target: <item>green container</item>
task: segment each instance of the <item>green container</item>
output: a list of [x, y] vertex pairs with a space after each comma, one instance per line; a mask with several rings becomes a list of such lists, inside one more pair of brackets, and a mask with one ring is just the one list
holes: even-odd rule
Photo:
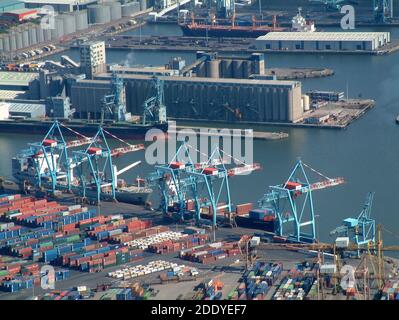
[[8, 271], [7, 270], [3, 270], [1, 271], [0, 272], [0, 277], [7, 276], [8, 275]]
[[47, 242], [44, 242], [40, 244], [40, 247], [53, 247], [54, 245], [55, 244], [51, 241]]
[[68, 243], [75, 242], [81, 241], [80, 240], [80, 235], [75, 235], [71, 236], [66, 239]]

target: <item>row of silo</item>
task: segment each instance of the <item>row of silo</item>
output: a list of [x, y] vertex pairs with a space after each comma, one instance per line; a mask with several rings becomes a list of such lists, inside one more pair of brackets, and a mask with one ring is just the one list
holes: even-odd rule
[[140, 4], [138, 1], [134, 1], [134, 2], [127, 3], [122, 5], [121, 8], [122, 17], [127, 17], [132, 15], [140, 11]]

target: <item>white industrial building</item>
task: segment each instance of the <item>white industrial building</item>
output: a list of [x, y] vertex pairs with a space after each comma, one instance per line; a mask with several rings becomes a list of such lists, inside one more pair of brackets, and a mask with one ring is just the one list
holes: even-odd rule
[[264, 50], [311, 51], [316, 51], [320, 50], [325, 51], [375, 51], [390, 43], [390, 32], [271, 32], [256, 39], [256, 45], [258, 50]]
[[0, 105], [0, 120], [5, 120], [11, 117], [33, 118], [34, 119], [41, 118], [45, 117], [46, 113], [46, 109], [44, 104], [20, 103], [2, 102]]

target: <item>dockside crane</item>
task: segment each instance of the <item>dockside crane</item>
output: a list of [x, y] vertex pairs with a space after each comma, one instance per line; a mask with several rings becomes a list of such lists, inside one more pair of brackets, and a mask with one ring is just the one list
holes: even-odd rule
[[[330, 178], [324, 175], [307, 165], [300, 159], [298, 159], [287, 180], [282, 184], [268, 187], [271, 189], [259, 201], [259, 206], [263, 209], [271, 210], [275, 214], [277, 222], [276, 233], [280, 236], [285, 236], [297, 242], [316, 242], [316, 225], [313, 201], [313, 191], [329, 188], [344, 183], [344, 178]], [[324, 179], [318, 182], [310, 182], [308, 175], [305, 168], [313, 172], [318, 176]], [[291, 224], [294, 232], [290, 234], [286, 229], [288, 224]]]
[[[212, 217], [212, 225], [215, 229], [217, 225], [217, 217], [219, 212], [223, 213], [225, 219], [227, 214], [230, 222], [234, 225], [231, 220], [232, 206], [232, 202], [229, 181], [231, 177], [238, 175], [248, 174], [261, 168], [259, 164], [247, 164], [239, 160], [234, 158], [216, 146], [213, 150], [210, 156], [206, 162], [197, 165], [195, 170], [188, 172], [189, 175], [194, 178], [193, 190], [195, 206], [195, 211], [197, 223], [201, 223], [201, 213], [204, 208], [208, 208]], [[226, 163], [230, 162], [228, 159], [229, 158], [239, 164], [232, 168], [226, 168]]]
[[393, 0], [373, 0], [373, 6], [374, 18], [375, 22], [380, 23], [386, 23], [388, 19], [392, 18]]
[[370, 243], [375, 244], [376, 224], [375, 219], [371, 219], [371, 210], [374, 196], [374, 192], [370, 192], [367, 196], [363, 208], [361, 212], [357, 218], [347, 218], [343, 220], [343, 224], [330, 232], [330, 235], [336, 235], [339, 237], [347, 237], [350, 242], [355, 244], [358, 248], [356, 252], [357, 257], [360, 257], [360, 248], [363, 246], [367, 247]]
[[164, 82], [159, 78], [154, 76], [152, 79], [152, 86], [155, 91], [156, 92], [143, 102], [143, 113], [142, 124], [145, 125], [151, 123], [164, 123], [167, 121], [166, 114], [166, 107], [164, 101]]
[[160, 208], [164, 215], [170, 215], [172, 212], [177, 214], [180, 220], [184, 220], [184, 214], [187, 210], [187, 201], [191, 198], [190, 187], [194, 180], [188, 175], [188, 171], [194, 170], [194, 162], [191, 157], [189, 148], [187, 144], [183, 143], [177, 150], [171, 161], [167, 164], [155, 166], [155, 171], [146, 178], [149, 185], [158, 187], [161, 194], [161, 199]]
[[[184, 220], [184, 214], [190, 212], [194, 212], [197, 224], [201, 224], [201, 213], [206, 209], [212, 216], [212, 226], [216, 228], [217, 222], [217, 214], [221, 211], [231, 214], [232, 209], [232, 205], [229, 182], [230, 178], [237, 175], [247, 174], [260, 168], [260, 164], [246, 164], [241, 161], [235, 167], [227, 168], [225, 164], [229, 162], [227, 157], [233, 158], [218, 147], [214, 148], [210, 156], [203, 154], [197, 149], [185, 142], [178, 149], [171, 162], [167, 164], [155, 166], [155, 171], [148, 176], [147, 180], [150, 185], [157, 185], [161, 193], [161, 209], [164, 214], [177, 213], [181, 220]], [[202, 162], [195, 162], [196, 156], [206, 160]], [[188, 207], [190, 202], [193, 207]]]
[[[102, 198], [116, 200], [117, 176], [138, 164], [138, 163], [131, 164], [124, 169], [118, 171], [113, 163], [113, 158], [127, 153], [144, 150], [144, 144], [131, 145], [100, 127], [94, 137], [92, 142], [88, 145], [86, 149], [78, 151], [74, 151], [74, 158], [75, 168], [78, 174], [77, 186], [80, 194], [83, 198], [94, 198], [99, 204]], [[111, 149], [107, 140], [106, 135], [118, 140], [127, 146]], [[94, 196], [88, 193], [90, 192], [94, 193]]]
[[[85, 136], [67, 127], [56, 120], [52, 125], [41, 142], [33, 143], [29, 143], [30, 149], [25, 151], [25, 156], [30, 157], [33, 161], [33, 165], [35, 169], [35, 174], [36, 178], [34, 182], [39, 188], [42, 187], [43, 181], [51, 181], [51, 190], [54, 194], [56, 190], [64, 190], [71, 191], [71, 184], [73, 180], [73, 173], [71, 169], [72, 163], [71, 158], [70, 158], [67, 150], [92, 143], [94, 139]], [[79, 138], [74, 140], [66, 141], [62, 132], [62, 128], [69, 130]]]

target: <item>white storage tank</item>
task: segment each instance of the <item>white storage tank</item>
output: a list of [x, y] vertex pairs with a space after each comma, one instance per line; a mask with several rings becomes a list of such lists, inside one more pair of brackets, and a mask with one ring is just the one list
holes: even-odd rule
[[118, 20], [122, 18], [122, 14], [121, 3], [117, 2], [113, 2], [106, 4], [110, 7], [111, 21], [113, 21]]
[[147, 1], [145, 0], [140, 0], [140, 10], [142, 11], [147, 9]]
[[52, 34], [51, 29], [42, 29], [43, 34], [44, 38], [44, 41], [50, 41], [51, 39]]
[[9, 40], [10, 38], [9, 44], [10, 42], [10, 51], [15, 51], [17, 48], [17, 44], [16, 46], [17, 41], [17, 39], [16, 41], [17, 36], [15, 31], [14, 31], [10, 33], [10, 37]]
[[4, 36], [2, 35], [0, 35], [0, 53], [4, 52], [4, 47], [3, 40]]
[[3, 36], [3, 49], [5, 52], [9, 52], [10, 50], [10, 36], [6, 34], [4, 35]]
[[304, 111], [309, 111], [310, 109], [310, 97], [307, 95], [302, 95], [301, 102], [302, 107]]
[[38, 27], [37, 25], [35, 29], [36, 35], [37, 43], [41, 43], [44, 42], [44, 34], [43, 30], [39, 24]]
[[63, 25], [64, 27], [64, 21], [61, 14], [60, 16], [56, 16], [54, 21], [55, 25], [55, 29], [51, 29], [51, 40], [55, 40], [63, 36], [64, 34], [64, 30]]
[[30, 45], [34, 45], [38, 43], [37, 39], [36, 26], [33, 25], [32, 24], [28, 30], [29, 34], [29, 41]]
[[64, 35], [66, 35], [71, 34], [76, 32], [76, 27], [75, 16], [72, 14], [63, 14], [65, 15], [61, 15], [61, 17], [63, 20], [63, 27]]
[[100, 24], [109, 23], [111, 20], [111, 13], [110, 6], [104, 5], [92, 5], [88, 6], [88, 12], [89, 24]]
[[21, 29], [22, 37], [22, 47], [25, 48], [30, 46], [29, 37], [29, 33], [28, 29], [23, 29], [22, 31]]
[[18, 50], [23, 48], [23, 39], [22, 32], [20, 31], [16, 31], [15, 36], [16, 34], [16, 49]]
[[88, 28], [88, 19], [87, 10], [83, 10], [75, 13], [75, 18], [76, 30], [83, 30]]

